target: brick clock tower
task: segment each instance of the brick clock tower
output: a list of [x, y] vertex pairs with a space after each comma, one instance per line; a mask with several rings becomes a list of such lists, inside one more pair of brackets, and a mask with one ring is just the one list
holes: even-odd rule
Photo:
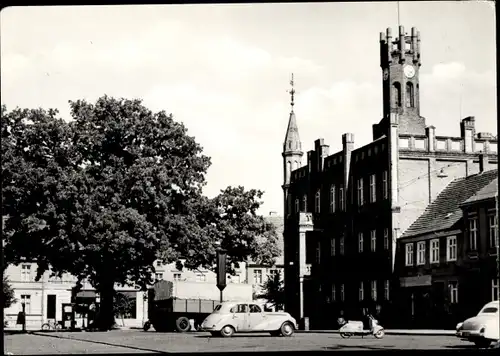
[[399, 26], [399, 37], [393, 38], [390, 27], [387, 29], [385, 35], [382, 31], [380, 34], [380, 55], [383, 80], [383, 118], [389, 118], [391, 113], [397, 113], [399, 116], [399, 133], [404, 134], [408, 134], [425, 135], [425, 119], [420, 116], [419, 79], [419, 70], [421, 65], [420, 54], [420, 34], [414, 26], [410, 35], [405, 34], [403, 26]]

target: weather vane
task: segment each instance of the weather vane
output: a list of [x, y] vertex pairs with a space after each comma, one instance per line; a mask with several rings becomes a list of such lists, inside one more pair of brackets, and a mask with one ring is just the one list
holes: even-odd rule
[[290, 88], [289, 92], [291, 95], [291, 106], [293, 112], [294, 102], [294, 96], [295, 92], [294, 87], [294, 77], [292, 72], [290, 81], [291, 89]]

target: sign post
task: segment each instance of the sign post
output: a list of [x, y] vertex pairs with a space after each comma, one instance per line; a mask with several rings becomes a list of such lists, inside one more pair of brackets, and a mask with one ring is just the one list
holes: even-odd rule
[[218, 249], [217, 252], [217, 286], [220, 291], [220, 301], [222, 304], [223, 300], [223, 290], [225, 289], [226, 285], [226, 263], [227, 251], [223, 249]]

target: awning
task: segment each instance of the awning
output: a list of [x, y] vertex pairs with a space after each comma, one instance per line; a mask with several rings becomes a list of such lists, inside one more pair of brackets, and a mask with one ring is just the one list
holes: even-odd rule
[[87, 291], [81, 291], [77, 293], [76, 297], [79, 298], [96, 298], [96, 292], [94, 291], [89, 290]]

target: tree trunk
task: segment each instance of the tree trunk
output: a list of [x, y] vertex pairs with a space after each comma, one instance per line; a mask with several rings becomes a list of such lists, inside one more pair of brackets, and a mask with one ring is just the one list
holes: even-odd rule
[[100, 283], [100, 288], [99, 288], [101, 300], [99, 314], [97, 324], [99, 331], [106, 331], [111, 330], [115, 322], [113, 306], [114, 290], [114, 281], [107, 280]]

